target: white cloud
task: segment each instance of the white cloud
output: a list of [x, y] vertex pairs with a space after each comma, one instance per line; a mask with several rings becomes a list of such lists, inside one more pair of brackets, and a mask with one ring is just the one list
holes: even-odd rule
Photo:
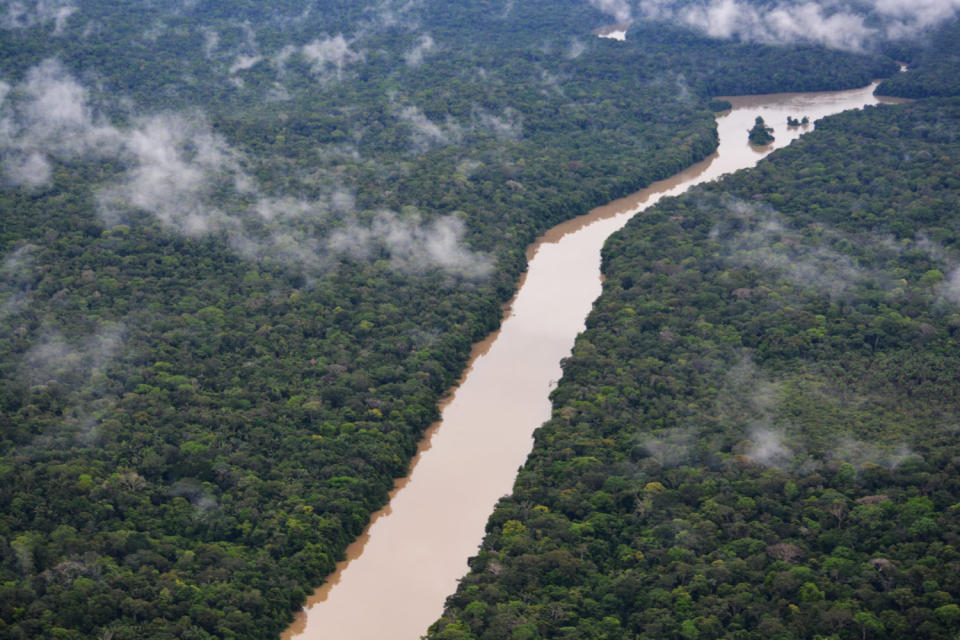
[[412, 136], [412, 143], [415, 151], [422, 152], [436, 146], [444, 146], [459, 141], [462, 135], [462, 131], [457, 123], [449, 117], [444, 125], [439, 125], [428, 118], [420, 108], [414, 105], [409, 105], [402, 108], [398, 114], [398, 118], [411, 126]]
[[231, 65], [229, 68], [229, 74], [233, 75], [240, 71], [247, 70], [253, 67], [264, 59], [263, 56], [257, 55], [239, 55]]
[[9, 180], [16, 184], [33, 189], [46, 185], [51, 181], [52, 169], [44, 154], [34, 150], [19, 154], [15, 153], [5, 156], [2, 161], [3, 170]]
[[[49, 182], [52, 159], [107, 158], [124, 167], [113, 180], [94, 189], [100, 215], [109, 225], [129, 220], [131, 211], [149, 212], [166, 228], [187, 236], [222, 234], [233, 249], [251, 260], [269, 260], [306, 271], [324, 270], [344, 255], [368, 252], [375, 245], [385, 248], [396, 267], [411, 271], [437, 268], [476, 278], [489, 272], [488, 260], [462, 246], [463, 225], [456, 217], [442, 217], [423, 224], [419, 216], [378, 215], [371, 226], [349, 225], [330, 238], [319, 231], [331, 215], [343, 218], [354, 213], [354, 196], [342, 187], [335, 176], [311, 175], [312, 186], [322, 194], [309, 200], [292, 197], [275, 197], [262, 193], [245, 167], [251, 160], [214, 132], [202, 114], [167, 113], [133, 119], [129, 128], [117, 128], [98, 117], [90, 106], [87, 91], [55, 62], [45, 62], [29, 72], [26, 81], [15, 88], [0, 82], [0, 168], [6, 181], [31, 189]], [[461, 134], [454, 122], [438, 127], [413, 106], [401, 111], [424, 146], [451, 141]], [[356, 153], [348, 149], [330, 148], [326, 153], [338, 157]], [[510, 123], [497, 120], [492, 123], [508, 128]]]
[[35, 385], [55, 383], [78, 389], [86, 383], [94, 373], [101, 371], [110, 364], [123, 346], [125, 327], [121, 324], [112, 324], [103, 327], [94, 334], [77, 341], [69, 341], [60, 333], [53, 331], [49, 332], [25, 354], [21, 369], [22, 377]]
[[637, 436], [638, 443], [645, 448], [648, 454], [664, 467], [675, 467], [690, 460], [690, 456], [694, 449], [700, 434], [692, 429], [675, 428], [661, 430], [654, 434], [641, 434]]
[[866, 27], [862, 16], [844, 13], [827, 14], [820, 5], [814, 3], [784, 4], [761, 10], [737, 0], [713, 0], [709, 5], [693, 6], [680, 12], [680, 19], [688, 25], [701, 29], [713, 37], [724, 38], [736, 37], [745, 40], [775, 43], [811, 40], [836, 48], [862, 48], [863, 42], [874, 33], [873, 29]]
[[277, 70], [281, 76], [284, 74], [286, 65], [289, 60], [296, 52], [297, 48], [292, 45], [287, 45], [282, 48], [270, 58], [270, 62]]
[[250, 191], [249, 179], [239, 166], [240, 156], [220, 137], [212, 133], [207, 123], [201, 118], [187, 118], [178, 114], [167, 114], [144, 119], [125, 136], [124, 155], [131, 167], [119, 182], [101, 190], [97, 199], [107, 219], [117, 219], [123, 209], [132, 208], [150, 211], [163, 223], [189, 235], [198, 235], [230, 227], [235, 224], [228, 215], [211, 203], [213, 191], [223, 186], [229, 186], [239, 192]]
[[339, 35], [322, 39], [316, 39], [301, 48], [301, 54], [306, 61], [311, 64], [314, 74], [327, 78], [332, 70], [338, 80], [342, 78], [342, 71], [345, 66], [363, 59], [363, 54], [353, 51], [343, 35]]
[[88, 103], [87, 91], [63, 70], [57, 61], [48, 60], [30, 70], [22, 84], [14, 88], [4, 83], [0, 88], [0, 167], [7, 182], [33, 188], [48, 184], [51, 178], [50, 158], [70, 159], [83, 155], [102, 157], [116, 153], [121, 140], [115, 128], [96, 119]]
[[940, 285], [938, 289], [938, 294], [953, 304], [960, 304], [960, 267], [956, 267], [950, 271], [945, 280]]
[[[721, 239], [727, 251], [727, 259], [732, 263], [770, 271], [800, 287], [811, 288], [831, 297], [840, 296], [864, 281], [884, 276], [860, 267], [850, 256], [835, 251], [824, 243], [813, 247], [799, 232], [786, 226], [782, 215], [766, 206], [759, 206], [729, 198], [725, 203], [725, 212], [738, 221], [738, 226], [727, 228], [724, 222], [715, 227], [711, 234], [714, 239]], [[825, 237], [841, 237], [836, 233], [826, 228], [823, 232]]]
[[792, 454], [791, 450], [784, 444], [784, 433], [765, 427], [756, 427], [748, 434], [751, 445], [747, 453], [754, 461], [766, 466], [781, 466], [787, 463]]
[[837, 49], [860, 50], [867, 48], [882, 38], [914, 38], [927, 29], [955, 16], [960, 6], [960, 0], [893, 0], [800, 2], [796, 3], [780, 1], [772, 4], [757, 4], [744, 0], [700, 0], [696, 2], [682, 2], [678, 0], [639, 0], [639, 13], [648, 18], [671, 21], [703, 31], [712, 37], [737, 39], [767, 43], [813, 42]]
[[523, 114], [510, 107], [506, 107], [500, 115], [496, 115], [479, 108], [475, 110], [474, 116], [477, 120], [480, 127], [493, 132], [495, 136], [501, 139], [508, 139], [513, 140], [518, 139], [522, 136], [523, 126]]
[[438, 268], [467, 277], [477, 278], [487, 276], [493, 267], [487, 257], [470, 251], [462, 243], [465, 228], [462, 221], [454, 215], [444, 216], [425, 223], [417, 212], [402, 216], [390, 211], [379, 212], [369, 225], [353, 222], [331, 234], [326, 246], [331, 252], [356, 258], [366, 258], [384, 250], [395, 267], [408, 272], [420, 272], [433, 268]]
[[201, 27], [200, 31], [204, 39], [203, 48], [206, 59], [212, 59], [219, 45], [220, 37], [218, 32], [208, 27]]
[[421, 65], [427, 52], [433, 51], [435, 47], [435, 43], [433, 39], [428, 33], [421, 36], [411, 49], [404, 53], [404, 58], [407, 65], [413, 67]]
[[571, 43], [565, 57], [568, 59], [575, 59], [579, 57], [587, 50], [587, 46], [581, 41], [577, 39], [573, 39]]
[[0, 321], [21, 311], [27, 306], [31, 288], [31, 284], [38, 247], [27, 243], [8, 253], [0, 264]]
[[33, 2], [12, 1], [8, 0], [0, 17], [0, 25], [8, 29], [25, 29], [48, 24], [52, 22], [54, 26], [54, 33], [59, 35], [65, 27], [68, 19], [77, 11], [77, 7], [69, 0], [37, 0]]

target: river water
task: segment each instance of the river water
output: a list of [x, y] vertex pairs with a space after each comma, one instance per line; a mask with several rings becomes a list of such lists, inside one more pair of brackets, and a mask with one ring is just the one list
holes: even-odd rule
[[[444, 403], [441, 421], [427, 432], [408, 477], [397, 481], [389, 505], [374, 515], [364, 535], [347, 549], [347, 558], [309, 600], [283, 638], [289, 640], [417, 640], [442, 613], [444, 601], [467, 570], [467, 558], [477, 552], [487, 519], [497, 499], [510, 492], [517, 470], [531, 450], [533, 431], [550, 416], [549, 393], [561, 375], [560, 360], [568, 355], [601, 288], [600, 249], [606, 238], [625, 224], [630, 217], [666, 196], [680, 194], [691, 186], [755, 164], [765, 155], [814, 127], [786, 127], [786, 116], [816, 118], [878, 102], [871, 87], [840, 92], [751, 96], [727, 98], [735, 108], [717, 118], [721, 144], [716, 154], [671, 178], [549, 230], [528, 250], [529, 268], [498, 332], [475, 346], [471, 363], [458, 386]], [[774, 129], [775, 143], [760, 150], [747, 145], [747, 132], [758, 114]]]

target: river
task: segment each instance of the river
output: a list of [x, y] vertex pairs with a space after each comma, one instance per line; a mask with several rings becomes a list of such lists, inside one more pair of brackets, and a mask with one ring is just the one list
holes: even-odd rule
[[[816, 118], [878, 102], [871, 87], [840, 92], [731, 97], [732, 110], [717, 117], [721, 145], [714, 155], [671, 178], [549, 230], [528, 250], [529, 268], [498, 332], [475, 346], [471, 362], [460, 383], [442, 407], [441, 421], [427, 432], [407, 478], [398, 480], [387, 507], [375, 514], [363, 536], [347, 549], [347, 558], [312, 597], [283, 636], [284, 640], [417, 640], [442, 613], [445, 597], [455, 591], [458, 579], [467, 572], [467, 558], [476, 553], [495, 500], [510, 492], [517, 470], [531, 450], [533, 431], [550, 416], [549, 393], [561, 375], [560, 360], [569, 354], [575, 337], [584, 328], [584, 320], [601, 289], [600, 248], [607, 237], [625, 224], [630, 217], [666, 196], [680, 194], [691, 186], [755, 164], [767, 153], [792, 141], [814, 126], [787, 128], [786, 116]], [[747, 132], [758, 114], [774, 129], [775, 143], [760, 150], [747, 145]]]

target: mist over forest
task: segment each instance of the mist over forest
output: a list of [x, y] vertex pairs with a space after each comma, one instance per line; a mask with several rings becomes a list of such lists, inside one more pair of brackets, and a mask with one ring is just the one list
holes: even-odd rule
[[[613, 239], [605, 254], [606, 290], [570, 359], [530, 462], [488, 524], [489, 537], [431, 638], [906, 637], [952, 638], [960, 627], [955, 426], [960, 255], [957, 246], [958, 9], [956, 0], [787, 2], [772, 0], [480, 0], [464, 3], [411, 0], [274, 2], [3, 0], [0, 14], [0, 638], [276, 638], [388, 497], [478, 340], [496, 328], [526, 266], [525, 247], [549, 227], [675, 173], [715, 151], [718, 138], [710, 101], [718, 95], [849, 89], [883, 78], [879, 91], [917, 101], [839, 117], [758, 169], [667, 204]], [[616, 21], [627, 32], [623, 41], [593, 35]]]

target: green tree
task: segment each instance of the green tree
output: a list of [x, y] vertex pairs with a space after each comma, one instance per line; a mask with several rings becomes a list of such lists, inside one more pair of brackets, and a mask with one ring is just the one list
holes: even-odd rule
[[861, 632], [861, 636], [862, 640], [866, 640], [869, 635], [879, 635], [884, 633], [885, 628], [881, 621], [873, 613], [866, 611], [860, 611], [853, 615], [853, 621], [859, 628]]
[[748, 139], [750, 143], [755, 146], [764, 146], [769, 144], [774, 141], [773, 128], [767, 125], [761, 116], [757, 116], [755, 120], [755, 124], [748, 132]]

